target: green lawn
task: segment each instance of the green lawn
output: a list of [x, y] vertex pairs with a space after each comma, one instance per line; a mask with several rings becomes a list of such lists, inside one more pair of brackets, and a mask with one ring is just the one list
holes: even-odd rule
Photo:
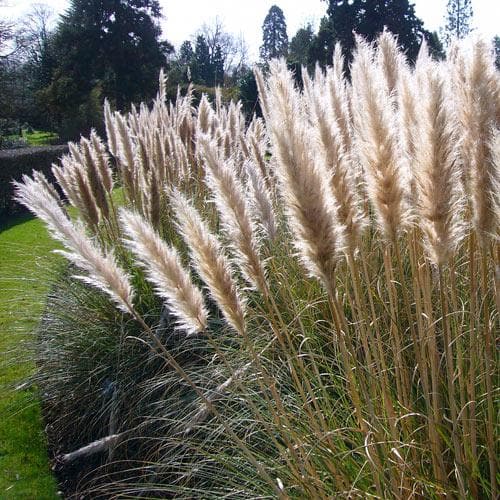
[[9, 141], [17, 141], [21, 139], [25, 140], [28, 146], [40, 146], [54, 144], [59, 138], [58, 134], [51, 132], [34, 130], [30, 132], [23, 130], [21, 136], [17, 135], [8, 135], [4, 137]]
[[33, 389], [14, 390], [33, 369], [33, 363], [24, 358], [26, 344], [32, 341], [31, 334], [43, 309], [50, 267], [59, 258], [50, 252], [55, 246], [40, 221], [27, 216], [21, 216], [0, 225], [0, 433], [0, 499], [57, 499], [57, 485], [50, 471], [47, 457], [45, 436], [40, 416], [40, 408], [33, 393]]
[[30, 146], [37, 146], [42, 145], [51, 144], [60, 137], [57, 134], [52, 132], [39, 131], [35, 131], [28, 133], [27, 131], [23, 131], [23, 136], [27, 141]]

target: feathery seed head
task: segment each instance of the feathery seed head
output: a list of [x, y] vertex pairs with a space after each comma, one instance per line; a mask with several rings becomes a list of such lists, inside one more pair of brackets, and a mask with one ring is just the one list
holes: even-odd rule
[[247, 281], [255, 288], [263, 292], [266, 288], [265, 271], [259, 255], [259, 243], [256, 236], [257, 232], [252, 219], [243, 187], [236, 174], [236, 169], [233, 161], [224, 159], [218, 154], [216, 144], [204, 138], [201, 143], [206, 163], [207, 172], [206, 181], [213, 194], [214, 201], [217, 207], [222, 224], [229, 237], [232, 247], [235, 251], [235, 260]]
[[228, 260], [218, 239], [210, 231], [198, 212], [188, 200], [178, 190], [174, 190], [169, 194], [173, 211], [176, 215], [176, 224], [179, 231], [189, 249], [191, 257], [197, 272], [206, 285], [210, 294], [219, 307], [227, 322], [239, 334], [245, 333], [245, 303], [241, 297]]
[[248, 179], [249, 198], [252, 205], [257, 214], [257, 219], [263, 229], [265, 236], [272, 242], [276, 239], [277, 233], [277, 224], [272, 196], [266, 185], [265, 181], [260, 172], [252, 162], [245, 162], [245, 169]]
[[422, 107], [417, 117], [418, 132], [415, 153], [416, 166], [415, 171], [419, 219], [426, 241], [427, 252], [434, 263], [440, 266], [447, 263], [464, 234], [461, 216], [463, 201], [460, 186], [460, 173], [458, 168], [454, 119], [448, 101], [449, 91], [447, 82], [440, 66], [430, 62], [427, 66], [427, 84], [422, 91], [421, 97]]
[[388, 240], [394, 240], [399, 232], [406, 227], [410, 219], [409, 208], [407, 202], [407, 188], [400, 160], [401, 154], [395, 126], [396, 118], [389, 93], [379, 66], [374, 63], [374, 51], [370, 44], [359, 39], [351, 70], [353, 91], [353, 105], [354, 125], [356, 133], [356, 150], [367, 179], [367, 190], [376, 214], [379, 225]]
[[105, 292], [123, 312], [131, 312], [133, 300], [133, 292], [127, 275], [117, 264], [112, 253], [103, 254], [93, 241], [86, 236], [84, 227], [80, 224], [73, 224], [58, 204], [57, 200], [49, 193], [41, 183], [24, 176], [22, 183], [15, 182], [17, 200], [24, 205], [38, 217], [44, 221], [52, 235], [66, 247], [66, 251], [58, 251], [78, 267], [86, 272], [86, 275], [75, 277]]
[[406, 62], [402, 53], [398, 46], [397, 40], [396, 36], [384, 29], [384, 30], [377, 40], [377, 47], [376, 56], [378, 65], [381, 67], [389, 94], [392, 95], [397, 91], [400, 74], [401, 70], [406, 66]]
[[341, 231], [336, 215], [335, 202], [328, 188], [330, 175], [314, 157], [312, 153], [315, 149], [309, 125], [292, 82], [292, 78], [283, 61], [270, 61], [269, 92], [269, 103], [273, 110], [272, 116], [268, 117], [274, 151], [277, 159], [277, 170], [282, 194], [284, 198], [291, 228], [294, 234], [294, 243], [305, 266], [312, 275], [321, 281], [328, 290], [332, 289], [334, 272], [343, 243]]
[[188, 272], [182, 265], [180, 257], [175, 248], [167, 245], [149, 223], [139, 214], [123, 209], [120, 213], [120, 219], [125, 233], [127, 237], [124, 241], [126, 245], [134, 254], [139, 262], [145, 270], [149, 281], [153, 284], [159, 296], [166, 299], [171, 309], [172, 314], [176, 317], [178, 326], [189, 334], [201, 332], [207, 328], [208, 312], [204, 304], [202, 293], [192, 282]]
[[118, 153], [117, 140], [116, 123], [110, 108], [109, 101], [106, 99], [104, 103], [104, 112], [106, 133], [108, 146], [109, 150], [114, 157], [117, 157]]
[[471, 57], [465, 73], [466, 82], [463, 106], [466, 164], [469, 170], [470, 187], [469, 191], [471, 198], [473, 215], [472, 222], [478, 234], [480, 242], [484, 244], [497, 229], [494, 225], [498, 222], [495, 216], [496, 207], [493, 203], [495, 195], [494, 189], [498, 187], [499, 172], [493, 160], [491, 147], [494, 133], [500, 126], [498, 119], [499, 99], [499, 77], [489, 45], [482, 38], [478, 38], [473, 42]]

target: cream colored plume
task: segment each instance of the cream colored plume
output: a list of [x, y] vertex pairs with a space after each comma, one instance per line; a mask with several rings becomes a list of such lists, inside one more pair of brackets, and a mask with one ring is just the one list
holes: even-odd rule
[[434, 263], [441, 266], [447, 263], [464, 235], [462, 216], [463, 201], [458, 164], [457, 136], [455, 121], [449, 101], [450, 88], [441, 67], [437, 63], [428, 62], [425, 69], [420, 67], [419, 72], [425, 71], [425, 78], [420, 74], [421, 80], [427, 82], [417, 96], [420, 106], [416, 117], [417, 127], [414, 150], [415, 164], [414, 168], [417, 190], [418, 219], [425, 237], [427, 252]]
[[66, 250], [56, 250], [78, 267], [86, 272], [86, 275], [79, 275], [75, 277], [101, 290], [111, 297], [118, 307], [125, 312], [131, 312], [133, 305], [133, 292], [127, 275], [117, 264], [112, 252], [105, 254], [86, 236], [84, 227], [80, 224], [75, 224], [69, 219], [60, 206], [60, 201], [39, 182], [33, 180], [27, 176], [23, 176], [23, 183], [15, 183], [17, 200], [31, 210], [34, 214], [45, 222], [51, 234], [65, 246]]
[[367, 180], [367, 191], [376, 214], [379, 225], [384, 235], [390, 240], [394, 240], [399, 231], [405, 228], [409, 221], [409, 208], [407, 202], [407, 188], [401, 160], [401, 155], [396, 129], [396, 118], [391, 97], [381, 68], [375, 63], [373, 47], [359, 38], [351, 70], [353, 93], [353, 113], [356, 136], [356, 149]]
[[494, 134], [500, 127], [499, 117], [500, 101], [500, 78], [488, 43], [478, 37], [473, 42], [471, 51], [467, 54], [466, 47], [462, 46], [458, 49], [458, 54], [454, 61], [455, 77], [457, 92], [461, 97], [459, 104], [459, 114], [462, 126], [465, 177], [472, 206], [472, 221], [482, 244], [498, 231], [498, 215], [493, 202], [500, 178], [499, 171], [493, 160], [491, 145]]
[[260, 243], [257, 239], [257, 233], [242, 183], [237, 177], [234, 161], [222, 158], [213, 141], [202, 138], [200, 139], [207, 172], [206, 181], [213, 194], [213, 198], [217, 207], [222, 224], [229, 237], [230, 244], [235, 251], [235, 260], [245, 279], [256, 289], [262, 292], [266, 290], [265, 270], [259, 254]]
[[131, 250], [146, 272], [148, 280], [153, 284], [158, 295], [167, 300], [171, 313], [176, 317], [178, 326], [189, 334], [201, 332], [207, 328], [208, 312], [204, 304], [202, 293], [192, 282], [189, 273], [183, 266], [179, 255], [175, 248], [164, 242], [150, 224], [139, 214], [122, 208], [120, 215], [122, 226], [127, 237], [124, 241], [127, 247]]
[[336, 215], [335, 202], [329, 189], [331, 175], [315, 157], [316, 149], [309, 125], [290, 74], [284, 61], [271, 61], [267, 95], [272, 114], [268, 117], [273, 150], [277, 160], [277, 172], [279, 177], [281, 193], [285, 200], [286, 208], [294, 238], [294, 242], [303, 263], [312, 276], [320, 280], [327, 289], [331, 290], [336, 265], [343, 242], [341, 230]]
[[322, 79], [315, 79], [314, 83], [311, 82], [311, 90], [308, 96], [308, 108], [311, 114], [311, 127], [316, 137], [319, 152], [317, 160], [324, 162], [325, 168], [330, 174], [330, 187], [337, 206], [337, 217], [339, 222], [344, 228], [344, 233], [346, 244], [350, 251], [354, 252], [360, 240], [361, 234], [366, 224], [361, 207], [361, 200], [355, 184], [357, 170], [343, 140], [344, 135], [339, 128], [337, 120], [331, 115], [329, 108], [326, 104], [324, 95], [328, 96], [327, 87], [327, 81]]
[[236, 283], [234, 279], [229, 261], [224, 253], [222, 246], [216, 236], [212, 234], [198, 212], [188, 200], [178, 191], [173, 190], [170, 196], [172, 208], [176, 218], [179, 232], [188, 246], [196, 271], [207, 286], [209, 293], [217, 304], [229, 325], [240, 334], [245, 334], [245, 304], [241, 297]]
[[256, 215], [257, 220], [264, 233], [264, 236], [272, 242], [274, 242], [277, 236], [278, 226], [275, 213], [275, 209], [273, 205], [273, 199], [270, 191], [267, 186], [259, 168], [257, 168], [253, 162], [245, 162], [245, 169], [248, 180], [247, 184], [248, 192], [248, 197]]

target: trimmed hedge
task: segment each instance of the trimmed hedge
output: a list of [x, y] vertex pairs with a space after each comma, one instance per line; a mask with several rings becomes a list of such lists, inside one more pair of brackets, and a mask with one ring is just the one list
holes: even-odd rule
[[57, 146], [49, 146], [33, 147], [0, 151], [0, 217], [5, 217], [19, 211], [24, 209], [12, 199], [14, 190], [12, 183], [13, 180], [21, 180], [23, 174], [30, 174], [34, 170], [38, 170], [44, 173], [48, 178], [50, 182], [55, 182], [51, 170], [51, 165], [56, 162], [64, 154], [68, 152], [68, 145], [59, 145]]

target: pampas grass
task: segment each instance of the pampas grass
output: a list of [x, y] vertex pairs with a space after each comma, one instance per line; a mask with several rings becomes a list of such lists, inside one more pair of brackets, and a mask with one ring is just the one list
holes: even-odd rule
[[206, 309], [201, 291], [193, 284], [189, 275], [182, 265], [178, 252], [161, 240], [159, 236], [149, 224], [139, 215], [129, 211], [123, 210], [120, 216], [124, 231], [127, 236], [126, 245], [133, 251], [137, 258], [145, 268], [149, 279], [155, 286], [158, 295], [167, 300], [178, 320], [178, 326], [189, 334], [202, 332], [207, 326], [208, 313]]
[[250, 214], [250, 208], [244, 192], [243, 187], [236, 174], [236, 166], [231, 160], [223, 159], [214, 144], [201, 139], [200, 141], [206, 164], [207, 176], [207, 183], [214, 196], [214, 201], [218, 209], [221, 222], [235, 250], [237, 264], [247, 281], [262, 293], [266, 293], [267, 287], [264, 267], [259, 255], [259, 243], [254, 222]]
[[274, 153], [277, 158], [277, 171], [289, 218], [289, 223], [294, 235], [294, 243], [305, 266], [313, 277], [317, 277], [327, 289], [331, 288], [339, 252], [343, 244], [341, 231], [337, 220], [335, 203], [328, 186], [329, 173], [322, 164], [315, 162], [310, 153], [312, 144], [311, 132], [305, 127], [306, 122], [296, 90], [293, 86], [291, 75], [287, 72], [283, 62], [275, 61], [271, 67], [266, 99], [274, 110], [270, 118], [270, 126], [274, 144]]
[[59, 199], [55, 197], [54, 193], [46, 190], [43, 184], [24, 176], [23, 183], [15, 183], [16, 191], [16, 200], [28, 207], [31, 211], [45, 222], [53, 237], [60, 241], [67, 250], [57, 250], [79, 268], [88, 273], [84, 275], [78, 275], [77, 278], [105, 292], [121, 310], [128, 312], [133, 305], [133, 291], [127, 275], [117, 264], [112, 252], [105, 254], [86, 236], [82, 223], [74, 224], [62, 210]]
[[[375, 64], [375, 55], [373, 47], [364, 41], [359, 41], [351, 70], [353, 86], [353, 119], [355, 130], [356, 149], [366, 178], [367, 190], [378, 220], [380, 228], [389, 240], [394, 240], [409, 222], [409, 209], [407, 205], [405, 179], [399, 159], [400, 154], [396, 131], [395, 117], [390, 92], [384, 78], [383, 69]], [[389, 60], [386, 64], [394, 63]]]
[[189, 248], [196, 269], [207, 285], [210, 293], [217, 303], [229, 324], [241, 335], [245, 330], [245, 304], [239, 292], [239, 288], [234, 278], [230, 263], [224, 253], [222, 246], [217, 238], [209, 229], [198, 212], [180, 192], [174, 190], [171, 194], [171, 201], [176, 217], [179, 230]]
[[[301, 91], [284, 61], [272, 61], [267, 71], [255, 70], [264, 117], [245, 120], [237, 103], [224, 104], [219, 91], [213, 104], [205, 95], [194, 108], [192, 87], [173, 104], [165, 102], [163, 75], [158, 96], [151, 106], [133, 107], [128, 116], [114, 111], [105, 103], [106, 144], [94, 134], [74, 145], [53, 172], [69, 203], [76, 207], [82, 220], [71, 221], [56, 191], [39, 173], [17, 185], [17, 198], [41, 218], [66, 248], [67, 259], [83, 271], [81, 279], [106, 295], [124, 316], [109, 315], [119, 331], [105, 361], [101, 355], [109, 323], [96, 327], [91, 373], [106, 373], [110, 358], [118, 366], [112, 382], [128, 388], [101, 402], [109, 411], [109, 433], [124, 436], [81, 487], [86, 495], [260, 498], [495, 498], [497, 490], [498, 361], [494, 338], [498, 322], [499, 112], [499, 76], [486, 43], [475, 39], [452, 47], [447, 61], [433, 62], [424, 44], [414, 67], [409, 65], [391, 33], [385, 32], [372, 44], [359, 38], [347, 80], [340, 46], [335, 47], [334, 67], [304, 75]], [[66, 363], [61, 352], [93, 351], [84, 340], [91, 292], [74, 298], [82, 303], [81, 333], [75, 332], [78, 314], [69, 323], [60, 310], [48, 310], [45, 320], [61, 331], [51, 355], [46, 339], [39, 360], [47, 395], [57, 385], [57, 400], [65, 390], [47, 377], [50, 370], [79, 373], [79, 363]], [[125, 207], [116, 210], [114, 198], [119, 185]], [[140, 374], [133, 366], [140, 359]]]

